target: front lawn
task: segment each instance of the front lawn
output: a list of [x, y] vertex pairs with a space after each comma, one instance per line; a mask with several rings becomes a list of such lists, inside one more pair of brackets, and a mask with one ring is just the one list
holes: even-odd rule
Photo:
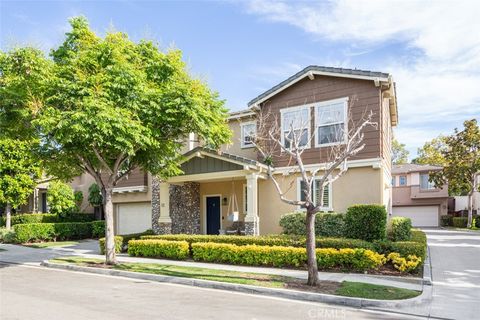
[[30, 247], [35, 248], [42, 248], [59, 247], [63, 247], [76, 245], [79, 243], [76, 241], [59, 241], [57, 242], [46, 242], [36, 243], [26, 244], [24, 245]]
[[173, 265], [141, 263], [120, 263], [114, 266], [109, 266], [105, 265], [103, 260], [77, 257], [65, 257], [49, 260], [54, 263], [73, 264], [83, 266], [102, 268], [112, 268], [118, 270], [162, 275], [215, 281], [273, 288], [281, 288], [315, 292], [354, 297], [377, 299], [385, 300], [394, 299], [405, 299], [415, 297], [421, 293], [416, 291], [385, 286], [353, 282], [342, 282], [322, 281], [318, 286], [313, 288], [306, 285], [304, 280], [284, 276], [232, 271], [226, 270], [220, 270], [205, 268], [177, 266]]

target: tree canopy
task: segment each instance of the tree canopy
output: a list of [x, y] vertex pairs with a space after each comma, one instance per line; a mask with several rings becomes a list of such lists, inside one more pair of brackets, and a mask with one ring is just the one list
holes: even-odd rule
[[40, 172], [37, 161], [29, 150], [33, 147], [29, 142], [2, 137], [0, 140], [0, 202], [9, 204], [14, 208], [19, 206], [25, 204], [35, 185], [35, 179], [39, 176]]
[[405, 144], [399, 143], [397, 139], [393, 139], [392, 142], [392, 163], [395, 164], [404, 164], [408, 162], [409, 151], [406, 148]]
[[443, 155], [444, 152], [447, 148], [446, 142], [448, 137], [441, 135], [427, 142], [420, 148], [419, 147], [417, 152], [418, 156], [412, 160], [413, 163], [420, 164], [438, 165], [441, 166], [445, 165], [446, 163], [445, 159]]

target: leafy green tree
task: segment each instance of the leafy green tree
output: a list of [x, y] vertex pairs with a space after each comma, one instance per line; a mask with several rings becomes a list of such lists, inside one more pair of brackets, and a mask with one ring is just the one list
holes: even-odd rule
[[472, 227], [473, 214], [472, 210], [473, 206], [473, 193], [479, 190], [478, 181], [480, 174], [480, 130], [476, 119], [472, 119], [464, 122], [464, 128], [461, 132], [456, 129], [453, 135], [445, 138], [446, 147], [442, 152], [445, 162], [443, 170], [432, 175], [431, 178], [437, 186], [441, 186], [448, 181], [449, 189], [455, 192], [460, 192], [465, 189], [468, 193], [468, 227]]
[[88, 197], [88, 202], [94, 207], [98, 207], [102, 205], [103, 201], [101, 190], [98, 185], [99, 184], [94, 183], [89, 187], [88, 192], [89, 192]]
[[46, 84], [49, 80], [51, 61], [45, 59], [42, 51], [32, 48], [18, 48], [6, 53], [0, 51], [0, 135], [23, 140], [36, 139], [37, 137], [35, 128], [32, 124], [32, 120], [41, 108], [43, 99], [45, 94]]
[[11, 222], [11, 207], [15, 208], [26, 203], [35, 186], [35, 180], [39, 175], [40, 171], [36, 160], [31, 151], [32, 146], [29, 142], [3, 137], [0, 140], [0, 202], [6, 203], [6, 228], [10, 230]]
[[392, 142], [392, 163], [395, 164], [404, 164], [408, 162], [409, 151], [406, 148], [405, 144], [399, 143], [397, 139], [393, 139]]
[[192, 132], [196, 133], [205, 144], [215, 146], [228, 142], [230, 135], [226, 122], [227, 111], [224, 107], [224, 102], [201, 81], [190, 77], [179, 50], [162, 51], [153, 43], [148, 41], [132, 42], [125, 33], [110, 32], [103, 38], [97, 36], [89, 27], [86, 18], [71, 18], [72, 30], [66, 34], [66, 39], [58, 49], [52, 51], [52, 64], [49, 68], [48, 81], [39, 94], [31, 97], [32, 101], [40, 101], [41, 107], [33, 123], [40, 130], [42, 137], [42, 153], [45, 158], [54, 159], [51, 170], [60, 178], [69, 178], [87, 171], [101, 188], [106, 224], [106, 263], [115, 264], [113, 211], [112, 196], [114, 186], [136, 167], [162, 178], [180, 173], [179, 162], [183, 140]]
[[411, 163], [421, 164], [425, 164], [443, 166], [446, 162], [443, 156], [443, 152], [447, 149], [446, 140], [447, 142], [447, 137], [442, 135], [438, 136], [438, 137], [426, 142], [421, 148], [418, 148], [418, 154], [417, 158], [413, 159]]
[[62, 217], [64, 217], [76, 210], [76, 201], [73, 188], [69, 185], [63, 182], [59, 181], [52, 181], [49, 185], [47, 192], [47, 199], [49, 207], [49, 211]]

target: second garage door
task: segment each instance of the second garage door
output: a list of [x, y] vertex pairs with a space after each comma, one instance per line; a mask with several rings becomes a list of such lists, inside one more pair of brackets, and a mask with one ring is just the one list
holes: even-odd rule
[[117, 204], [117, 234], [122, 235], [144, 232], [145, 231], [152, 228], [152, 210], [151, 205], [148, 201], [144, 203], [133, 203]]
[[439, 207], [437, 206], [409, 206], [407, 207], [393, 207], [393, 216], [398, 216], [407, 217], [412, 220], [412, 225], [416, 227], [438, 227], [439, 225], [438, 217]]

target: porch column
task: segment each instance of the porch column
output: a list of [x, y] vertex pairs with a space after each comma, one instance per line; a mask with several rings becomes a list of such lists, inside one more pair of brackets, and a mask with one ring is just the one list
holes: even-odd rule
[[152, 176], [152, 228], [155, 234], [171, 234], [171, 226], [172, 224], [170, 216], [170, 208], [169, 203], [170, 201], [169, 184], [165, 182], [161, 182], [158, 178]]
[[247, 184], [247, 214], [245, 218], [245, 231], [247, 235], [259, 235], [259, 228], [258, 205], [258, 174], [253, 173], [246, 176]]
[[34, 188], [33, 196], [32, 211], [33, 213], [37, 213], [38, 211], [38, 188]]

